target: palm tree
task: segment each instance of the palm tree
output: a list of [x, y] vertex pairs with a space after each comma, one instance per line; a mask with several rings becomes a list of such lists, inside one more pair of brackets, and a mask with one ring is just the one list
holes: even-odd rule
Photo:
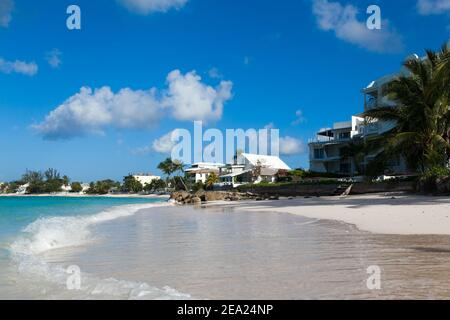
[[444, 137], [448, 131], [449, 103], [449, 93], [448, 88], [439, 71], [445, 53], [444, 49], [438, 53], [427, 50], [427, 59], [412, 58], [403, 63], [410, 75], [398, 77], [388, 85], [388, 97], [396, 103], [396, 107], [378, 107], [365, 112], [365, 117], [370, 121], [391, 121], [395, 122], [395, 127], [381, 136], [371, 141], [374, 145], [383, 145], [382, 155], [386, 158], [402, 155], [405, 159], [409, 168], [423, 172], [427, 169], [434, 166], [441, 166], [446, 162], [445, 150], [450, 148], [450, 144]]
[[206, 180], [206, 182], [205, 183], [207, 188], [210, 189], [214, 186], [214, 184], [219, 182], [219, 178], [215, 173], [211, 173]]
[[168, 180], [173, 172], [174, 174], [174, 169], [172, 159], [170, 158], [166, 158], [164, 161], [159, 164], [157, 168], [163, 172], [167, 177]]
[[[450, 92], [450, 47], [449, 43], [444, 45], [443, 45], [441, 50], [439, 54], [440, 60], [441, 61], [437, 61], [438, 67], [438, 76], [443, 83], [444, 90], [448, 93]], [[449, 111], [446, 118], [446, 129], [444, 135], [444, 139], [450, 144], [450, 113]], [[447, 160], [450, 156], [450, 148], [446, 148], [446, 152]], [[448, 110], [450, 111], [450, 105]], [[450, 163], [447, 163], [448, 166]]]
[[[172, 162], [172, 166], [173, 172], [179, 172], [182, 174], [184, 174], [184, 170], [186, 166], [181, 161], [177, 160], [171, 160]], [[189, 189], [187, 187], [182, 176], [180, 176], [178, 177], [186, 191]]]
[[[179, 171], [184, 172], [185, 165], [181, 162], [177, 160], [173, 160], [170, 158], [166, 158], [164, 161], [159, 164], [157, 168], [163, 172], [167, 177], [166, 176], [166, 181], [169, 181], [172, 174]], [[181, 182], [186, 190], [188, 190], [184, 181], [182, 177], [178, 177]]]

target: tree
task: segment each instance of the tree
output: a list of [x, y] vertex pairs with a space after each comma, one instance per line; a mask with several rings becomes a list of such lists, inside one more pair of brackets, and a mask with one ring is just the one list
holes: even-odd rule
[[[185, 165], [181, 162], [177, 160], [173, 160], [170, 158], [166, 158], [165, 160], [158, 165], [158, 169], [162, 171], [166, 176], [166, 181], [169, 181], [172, 174], [176, 172], [180, 172], [184, 173], [184, 171]], [[187, 190], [186, 184], [185, 183], [182, 177], [178, 176], [174, 179], [179, 181], [185, 190]], [[176, 183], [173, 184], [177, 185]]]
[[175, 171], [173, 163], [171, 158], [166, 158], [164, 161], [159, 164], [157, 168], [163, 172], [167, 177], [167, 179], [170, 179], [170, 177]]
[[129, 175], [125, 177], [124, 178], [123, 189], [128, 192], [137, 193], [143, 191], [143, 186], [140, 181], [138, 181], [133, 175]]
[[166, 183], [163, 180], [159, 179], [155, 179], [149, 184], [145, 184], [144, 189], [144, 191], [149, 192], [153, 192], [164, 189], [166, 187]]
[[71, 185], [71, 192], [75, 193], [79, 193], [82, 192], [83, 188], [80, 182], [73, 182]]
[[207, 189], [212, 189], [214, 185], [215, 184], [219, 182], [219, 178], [216, 173], [211, 173], [206, 180], [205, 184]]
[[103, 180], [95, 182], [96, 183], [92, 182], [91, 181], [89, 189], [87, 191], [88, 194], [99, 194], [101, 195], [108, 194], [111, 190], [120, 188], [120, 183], [109, 179], [106, 180]]
[[448, 53], [444, 49], [438, 53], [427, 50], [427, 59], [411, 58], [404, 63], [405, 68], [409, 71], [409, 75], [398, 77], [388, 85], [388, 97], [398, 105], [394, 107], [378, 107], [365, 112], [365, 116], [370, 121], [392, 121], [396, 124], [393, 129], [380, 136], [369, 141], [376, 146], [381, 147], [379, 156], [389, 160], [402, 154], [410, 170], [424, 172], [429, 168], [436, 166], [442, 166], [447, 160], [445, 151], [450, 149], [450, 145], [447, 137], [449, 120], [449, 85], [444, 80], [440, 71], [443, 59]]
[[63, 185], [68, 186], [70, 184], [70, 180], [68, 176], [66, 175], [64, 175], [62, 179], [63, 183]]
[[26, 173], [22, 175], [22, 182], [31, 184], [35, 183], [39, 183], [43, 182], [44, 179], [43, 174], [39, 171], [34, 171], [26, 170]]
[[58, 171], [56, 169], [50, 168], [45, 171], [44, 175], [47, 181], [55, 180], [59, 180], [60, 179], [60, 175]]

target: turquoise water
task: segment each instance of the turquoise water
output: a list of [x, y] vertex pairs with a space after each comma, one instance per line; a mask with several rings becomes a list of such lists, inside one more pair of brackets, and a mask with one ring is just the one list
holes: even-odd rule
[[[93, 243], [99, 239], [95, 229], [100, 225], [118, 219], [132, 216], [142, 209], [167, 205], [165, 199], [140, 198], [98, 197], [30, 197], [0, 197], [0, 299], [19, 299], [60, 298], [71, 292], [66, 289], [67, 267], [63, 264], [48, 264], [45, 256], [56, 250], [70, 255], [73, 250]], [[92, 286], [92, 292], [102, 292], [102, 286], [116, 286], [118, 290], [138, 290], [142, 285], [112, 280], [97, 279], [83, 273], [83, 278], [88, 286]], [[166, 295], [164, 290], [154, 289], [155, 294]]]
[[109, 208], [123, 205], [153, 203], [162, 201], [158, 199], [134, 198], [91, 197], [30, 197], [0, 197], [0, 249], [0, 258], [4, 257], [7, 253], [5, 249], [21, 232], [28, 225], [39, 219], [54, 217], [61, 217], [84, 216], [91, 215], [102, 211]]

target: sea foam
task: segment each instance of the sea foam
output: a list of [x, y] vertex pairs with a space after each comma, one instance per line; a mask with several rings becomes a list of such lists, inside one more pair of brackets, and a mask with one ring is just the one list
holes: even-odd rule
[[54, 217], [40, 218], [24, 228], [21, 236], [10, 245], [11, 256], [18, 265], [18, 270], [30, 284], [41, 285], [43, 280], [52, 284], [51, 290], [42, 290], [47, 298], [59, 298], [64, 297], [80, 299], [189, 299], [190, 295], [181, 293], [169, 287], [157, 288], [144, 283], [120, 280], [112, 278], [106, 279], [101, 279], [85, 273], [82, 274], [82, 285], [80, 290], [68, 292], [65, 287], [68, 275], [65, 268], [61, 265], [47, 264], [41, 255], [50, 250], [72, 247], [77, 247], [88, 244], [94, 241], [96, 237], [92, 230], [92, 226], [120, 218], [134, 215], [141, 209], [171, 205], [169, 203], [153, 204], [135, 204], [115, 207], [90, 216]]

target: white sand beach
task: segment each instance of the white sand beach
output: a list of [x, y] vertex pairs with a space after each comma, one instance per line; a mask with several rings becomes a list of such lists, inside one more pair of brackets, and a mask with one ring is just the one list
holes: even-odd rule
[[255, 212], [272, 212], [289, 213], [315, 219], [334, 220], [354, 225], [361, 230], [381, 234], [416, 235], [450, 235], [450, 197], [436, 197], [405, 194], [369, 194], [358, 196], [350, 196], [345, 198], [333, 197], [282, 199], [275, 201], [263, 201], [259, 202], [245, 201], [236, 203], [224, 202], [208, 204], [214, 206], [221, 206], [234, 207], [240, 210]]

